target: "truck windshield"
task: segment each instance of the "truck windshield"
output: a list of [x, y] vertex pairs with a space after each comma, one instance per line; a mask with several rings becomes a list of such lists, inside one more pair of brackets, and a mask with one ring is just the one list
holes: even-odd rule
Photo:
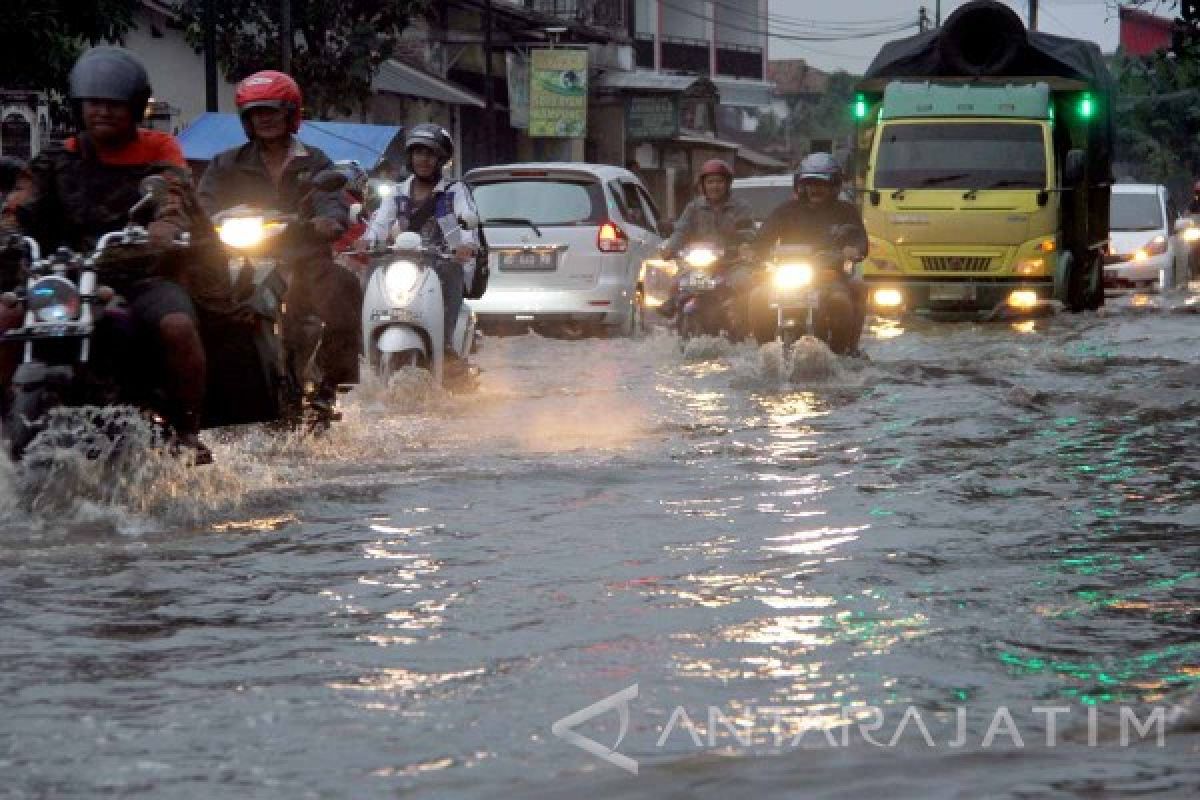
[[882, 133], [874, 176], [874, 187], [881, 189], [949, 188], [954, 189], [1014, 189], [1046, 187], [1046, 155], [1042, 129], [1038, 124], [957, 122], [953, 123], [894, 123], [886, 126]]
[[1164, 225], [1160, 200], [1156, 193], [1134, 193], [1114, 192], [1111, 197], [1110, 216], [1110, 229], [1117, 231], [1146, 231], [1163, 229]]

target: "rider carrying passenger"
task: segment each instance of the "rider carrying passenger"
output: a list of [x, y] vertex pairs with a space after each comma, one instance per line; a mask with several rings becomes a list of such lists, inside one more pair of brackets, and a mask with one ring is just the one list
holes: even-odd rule
[[362, 241], [369, 248], [387, 244], [393, 230], [419, 233], [425, 245], [450, 247], [453, 251], [453, 260], [437, 259], [434, 268], [442, 286], [445, 329], [444, 353], [447, 378], [451, 380], [461, 379], [466, 373], [466, 364], [451, 347], [455, 326], [464, 298], [464, 266], [474, 261], [478, 243], [473, 226], [462, 224], [468, 220], [479, 220], [470, 193], [459, 183], [447, 180], [443, 173], [454, 152], [453, 140], [446, 130], [435, 124], [425, 123], [414, 126], [406, 135], [405, 150], [410, 177], [398, 184], [393, 195], [384, 199], [372, 217]]
[[[808, 245], [817, 250], [830, 250], [840, 246], [846, 261], [858, 261], [865, 257], [869, 244], [861, 215], [856, 207], [839, 199], [843, 176], [842, 169], [830, 153], [815, 152], [805, 158], [794, 178], [794, 197], [776, 208], [762, 225], [753, 246], [756, 261], [765, 263], [776, 245]], [[852, 351], [856, 351], [865, 318], [866, 288], [862, 282], [843, 272], [842, 276], [852, 297], [855, 317], [850, 324], [854, 331]], [[763, 339], [760, 327], [770, 327], [773, 335], [774, 317], [766, 312], [765, 289], [759, 288], [751, 302], [751, 313], [756, 333]]]
[[286, 298], [285, 342], [290, 341], [307, 316], [314, 315], [324, 323], [320, 348], [315, 357], [322, 379], [315, 398], [318, 405], [332, 411], [338, 384], [357, 383], [362, 293], [356, 276], [334, 264], [332, 245], [347, 230], [348, 206], [341, 191], [328, 192], [309, 187], [307, 181], [334, 164], [324, 152], [297, 139], [303, 99], [300, 88], [290, 76], [276, 71], [262, 71], [246, 78], [237, 85], [235, 100], [248, 143], [217, 154], [206, 170], [198, 188], [199, 201], [210, 215], [240, 205], [300, 214], [311, 203], [311, 219], [303, 232], [289, 239], [284, 259], [292, 274]]
[[[660, 257], [670, 260], [691, 244], [707, 241], [724, 248], [740, 249], [742, 234], [753, 230], [752, 210], [748, 204], [732, 195], [733, 171], [725, 161], [713, 158], [703, 165], [697, 179], [697, 196], [686, 207], [676, 223], [674, 231], [660, 251]], [[678, 281], [675, 282], [669, 298], [659, 312], [667, 316], [673, 316], [678, 296]]]
[[[159, 204], [147, 226], [152, 243], [166, 247], [185, 230], [198, 239], [211, 238], [206, 219], [196, 204], [187, 179], [187, 166], [178, 142], [169, 134], [139, 128], [152, 91], [146, 69], [131, 52], [118, 47], [96, 47], [82, 54], [69, 75], [69, 97], [80, 132], [63, 144], [46, 147], [30, 164], [27, 183], [7, 197], [6, 207], [22, 232], [37, 240], [44, 254], [64, 246], [78, 252], [88, 252], [103, 234], [125, 227], [129, 210], [140, 200], [139, 183], [150, 174], [164, 174], [170, 186], [165, 202]], [[210, 461], [212, 456], [199, 439], [206, 381], [206, 359], [192, 298], [181, 284], [195, 269], [195, 260], [170, 266], [165, 258], [158, 259], [153, 273], [112, 288], [127, 301], [138, 341], [151, 343], [169, 405], [169, 416], [179, 444], [194, 450], [197, 463]], [[6, 388], [17, 365], [13, 352], [4, 353], [1, 380]], [[3, 327], [20, 325], [20, 315], [9, 317]]]

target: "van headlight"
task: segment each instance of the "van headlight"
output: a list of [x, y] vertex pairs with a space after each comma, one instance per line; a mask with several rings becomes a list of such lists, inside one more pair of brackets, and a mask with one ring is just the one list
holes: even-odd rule
[[385, 292], [394, 306], [401, 306], [407, 303], [410, 294], [421, 278], [421, 270], [414, 262], [402, 259], [391, 263], [386, 269], [383, 277]]
[[236, 217], [225, 220], [218, 228], [218, 235], [222, 242], [235, 249], [251, 249], [261, 244], [266, 235], [264, 218], [259, 216], [251, 217]]
[[26, 302], [28, 310], [33, 313], [38, 321], [44, 323], [54, 323], [71, 321], [78, 317], [81, 307], [81, 296], [75, 285], [67, 279], [57, 276], [48, 276], [35, 281], [28, 291]]
[[781, 290], [791, 290], [803, 288], [810, 285], [813, 281], [814, 275], [813, 267], [806, 263], [787, 263], [778, 266], [773, 270], [772, 283], [775, 288]]

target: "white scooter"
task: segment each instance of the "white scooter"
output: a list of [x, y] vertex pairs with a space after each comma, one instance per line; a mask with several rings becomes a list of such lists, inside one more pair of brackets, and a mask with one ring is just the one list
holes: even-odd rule
[[[384, 381], [402, 367], [410, 366], [428, 369], [439, 386], [443, 383], [444, 354], [443, 349], [445, 324], [441, 282], [433, 267], [436, 259], [454, 258], [451, 252], [423, 245], [419, 233], [405, 232], [398, 236], [388, 252], [388, 257], [372, 270], [366, 285], [362, 312], [363, 342], [371, 366]], [[472, 352], [476, 334], [476, 320], [473, 311], [464, 303], [454, 324], [451, 348], [463, 360]]]

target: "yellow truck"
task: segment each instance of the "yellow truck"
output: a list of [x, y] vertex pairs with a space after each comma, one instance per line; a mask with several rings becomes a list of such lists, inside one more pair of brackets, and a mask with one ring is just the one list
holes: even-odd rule
[[992, 0], [975, 0], [954, 11], [941, 29], [886, 44], [866, 73], [856, 95], [857, 145], [854, 161], [855, 184], [871, 246], [861, 268], [873, 309], [882, 313], [985, 315], [1001, 309], [1032, 310], [1055, 298], [1073, 312], [1098, 308], [1103, 302], [1103, 266], [1107, 248], [1113, 131], [1111, 114], [1112, 82], [1098, 47], [1092, 43], [1028, 31], [1010, 8]]

